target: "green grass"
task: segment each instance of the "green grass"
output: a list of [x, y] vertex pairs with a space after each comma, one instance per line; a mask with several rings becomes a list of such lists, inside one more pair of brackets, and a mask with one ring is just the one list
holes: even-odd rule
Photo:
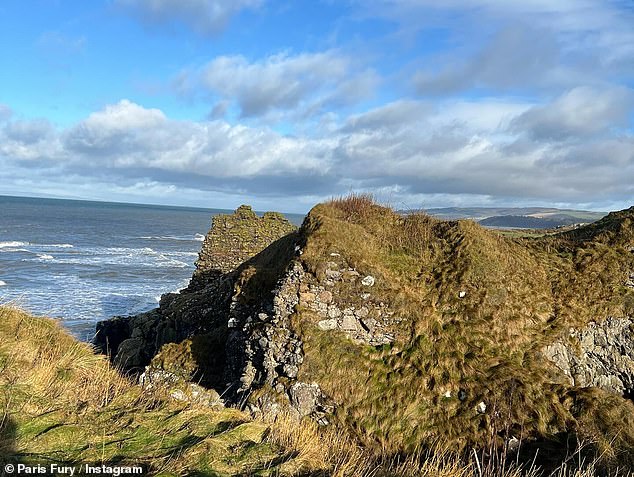
[[[0, 454], [15, 461], [100, 462], [145, 463], [153, 474], [186, 475], [372, 475], [515, 476], [520, 472], [473, 456], [473, 448], [497, 456], [509, 436], [561, 451], [570, 442], [572, 454], [588, 459], [581, 476], [634, 466], [634, 404], [596, 389], [572, 388], [540, 354], [541, 348], [565, 333], [567, 329], [609, 316], [632, 316], [634, 293], [622, 284], [634, 268], [632, 210], [609, 215], [594, 225], [564, 233], [534, 238], [505, 237], [469, 221], [444, 222], [421, 214], [401, 216], [361, 195], [315, 206], [300, 231], [280, 239], [235, 270], [235, 295], [243, 304], [256, 306], [267, 296], [292, 259], [302, 260], [309, 284], [323, 284], [327, 264], [335, 251], [341, 263], [376, 278], [369, 301], [386, 304], [400, 323], [385, 327], [397, 337], [391, 345], [375, 347], [353, 342], [340, 333], [320, 331], [316, 325], [319, 317], [299, 306], [291, 322], [303, 341], [305, 357], [299, 380], [318, 383], [337, 406], [332, 426], [323, 429], [278, 418], [274, 423], [254, 421], [235, 409], [214, 410], [171, 400], [168, 389], [144, 390], [121, 375], [87, 345], [77, 342], [51, 320], [34, 318], [12, 308], [0, 308], [0, 393], [1, 425]], [[208, 363], [214, 352], [223, 352], [224, 333], [211, 332], [165, 348], [155, 359], [162, 367], [183, 369], [188, 377], [208, 365], [210, 374], [222, 372], [223, 361]], [[336, 301], [343, 306], [361, 306], [364, 288], [356, 281], [337, 282], [331, 287]], [[301, 243], [304, 253], [296, 259], [294, 243]], [[482, 400], [488, 408], [483, 415], [475, 409]]]
[[0, 455], [7, 461], [27, 463], [56, 462], [70, 464], [78, 463], [143, 464], [154, 474], [165, 473], [175, 475], [274, 475], [281, 465], [292, 460], [281, 448], [266, 440], [269, 428], [265, 423], [252, 421], [244, 414], [234, 409], [216, 411], [171, 400], [161, 389], [147, 391], [130, 382], [111, 367], [104, 357], [95, 355], [90, 347], [73, 339], [51, 320], [32, 317], [16, 309], [1, 307], [0, 312], [0, 395], [1, 423]]
[[[463, 460], [448, 448], [437, 447], [429, 451], [417, 450], [408, 456], [398, 457], [378, 454], [370, 448], [365, 448], [345, 430], [334, 427], [321, 428], [311, 421], [298, 422], [286, 415], [278, 415], [273, 420], [254, 421], [235, 409], [214, 410], [176, 402], [168, 397], [160, 387], [144, 391], [113, 370], [103, 356], [96, 355], [88, 345], [76, 341], [51, 320], [33, 317], [13, 308], [0, 307], [0, 462], [4, 463], [79, 465], [83, 464], [144, 465], [148, 475], [175, 476], [300, 476], [373, 477], [504, 477], [537, 476], [537, 469], [484, 461], [474, 453]], [[592, 466], [574, 475], [560, 468], [557, 477], [590, 477], [594, 475]], [[363, 359], [374, 359], [372, 350], [366, 347]], [[340, 340], [339, 346], [346, 347], [350, 344]]]
[[[565, 432], [591, 441], [607, 465], [627, 462], [633, 466], [634, 443], [632, 422], [616, 419], [596, 396], [592, 402], [580, 398], [584, 391], [569, 388], [550, 363], [541, 358], [540, 349], [557, 338], [566, 329], [610, 316], [626, 316], [633, 294], [622, 286], [628, 273], [634, 269], [634, 256], [627, 248], [633, 245], [632, 212], [611, 215], [586, 229], [533, 238], [506, 237], [468, 221], [443, 222], [418, 213], [403, 217], [362, 195], [338, 199], [316, 206], [308, 215], [302, 231], [306, 245], [301, 259], [316, 285], [323, 281], [323, 272], [332, 252], [340, 253], [342, 262], [376, 278], [371, 300], [387, 304], [402, 321], [397, 327], [395, 343], [388, 349], [356, 345], [340, 334], [315, 330], [318, 317], [301, 308], [295, 318], [307, 354], [299, 379], [318, 383], [337, 405], [337, 420], [365, 444], [384, 454], [396, 454], [442, 443], [458, 450], [473, 447], [502, 446], [505, 437], [546, 440]], [[346, 306], [359, 304], [362, 285], [336, 283], [332, 294]], [[604, 392], [604, 399], [624, 413], [634, 414], [634, 405], [622, 399], [608, 399]], [[480, 401], [486, 402], [488, 412], [481, 414], [475, 410]], [[463, 401], [456, 399], [460, 389], [467, 394]], [[602, 452], [606, 442], [611, 442], [611, 452]]]

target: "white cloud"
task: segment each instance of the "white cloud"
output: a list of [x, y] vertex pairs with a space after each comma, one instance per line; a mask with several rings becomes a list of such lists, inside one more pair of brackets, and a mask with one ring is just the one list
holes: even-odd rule
[[307, 143], [284, 137], [266, 128], [255, 129], [240, 125], [233, 126], [226, 122], [218, 120], [201, 122], [169, 120], [160, 110], [144, 108], [126, 99], [115, 105], [108, 106], [102, 111], [96, 112], [64, 134], [64, 144], [70, 155], [74, 154], [83, 164], [92, 163], [118, 168], [153, 168], [158, 170], [179, 172], [217, 178], [254, 176], [260, 174], [284, 175], [315, 172], [324, 168], [325, 164], [310, 149]]
[[115, 0], [115, 4], [131, 11], [146, 23], [154, 23], [167, 24], [177, 22], [184, 24], [201, 34], [217, 34], [225, 28], [230, 18], [243, 10], [256, 8], [262, 4], [263, 0]]
[[517, 117], [513, 122], [513, 127], [518, 130], [524, 130], [534, 138], [547, 140], [592, 135], [604, 132], [612, 128], [622, 128], [630, 126], [630, 116], [634, 107], [634, 94], [631, 90], [624, 88], [615, 88], [599, 90], [595, 88], [583, 87], [577, 87], [565, 93], [549, 104], [534, 107]]
[[292, 110], [298, 116], [319, 112], [323, 107], [357, 102], [371, 96], [379, 82], [378, 76], [374, 71], [367, 69], [356, 71], [357, 65], [347, 56], [332, 50], [324, 52], [293, 55], [286, 53], [275, 54], [255, 62], [250, 62], [243, 56], [221, 56], [214, 59], [198, 70], [181, 72], [174, 80], [175, 88], [181, 93], [187, 95], [195, 95], [203, 91], [217, 96], [226, 101], [234, 101], [240, 109], [242, 116], [259, 116], [274, 112], [282, 112]]
[[[595, 204], [628, 202], [634, 194], [634, 136], [625, 130], [616, 135], [609, 127], [588, 137], [583, 121], [612, 123], [610, 106], [590, 108], [592, 98], [608, 105], [618, 103], [618, 92], [600, 94], [591, 90], [575, 90], [547, 105], [487, 99], [475, 101], [448, 101], [435, 106], [423, 101], [401, 100], [340, 120], [334, 117], [322, 135], [285, 136], [267, 127], [253, 127], [216, 120], [195, 122], [170, 119], [160, 110], [147, 108], [125, 100], [94, 113], [66, 131], [57, 131], [45, 123], [9, 121], [0, 128], [0, 164], [15, 177], [20, 171], [32, 181], [46, 172], [46, 185], [58, 179], [61, 189], [72, 178], [83, 177], [86, 183], [109, 187], [113, 194], [129, 197], [135, 190], [176, 196], [180, 190], [197, 191], [201, 194], [237, 194], [269, 202], [273, 196], [285, 198], [287, 203], [303, 204], [355, 189], [377, 191], [396, 203], [418, 204], [425, 198], [451, 198], [452, 203], [468, 202], [469, 197], [488, 203], [574, 203]], [[548, 137], [535, 141], [536, 118], [556, 121], [567, 132], [566, 142]], [[568, 117], [568, 104], [587, 105], [579, 123]], [[35, 163], [23, 159], [40, 159]]]
[[396, 21], [409, 36], [418, 39], [440, 35], [447, 45], [439, 54], [433, 50], [420, 60], [412, 82], [416, 90], [425, 95], [446, 95], [476, 88], [506, 94], [550, 94], [582, 85], [598, 86], [607, 83], [619, 84], [634, 73], [634, 10], [624, 2], [599, 0], [520, 1], [492, 0], [451, 0], [440, 2], [429, 0], [380, 0], [376, 2], [358, 1], [366, 10], [365, 16], [376, 16]]
[[53, 127], [47, 120], [41, 119], [33, 120], [18, 120], [7, 122], [0, 130], [0, 154], [17, 160], [26, 161], [48, 160], [51, 156], [55, 156], [59, 148], [59, 142], [55, 131]]
[[6, 121], [7, 120], [11, 117], [13, 113], [11, 108], [8, 106], [4, 104], [0, 103], [0, 122]]

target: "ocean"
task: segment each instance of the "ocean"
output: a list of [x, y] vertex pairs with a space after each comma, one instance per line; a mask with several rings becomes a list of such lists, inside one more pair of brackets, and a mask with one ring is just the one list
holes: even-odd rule
[[[96, 322], [117, 315], [135, 314], [155, 308], [162, 294], [179, 290], [188, 284], [205, 234], [209, 230], [212, 215], [232, 212], [227, 210], [16, 197], [0, 196], [0, 304], [14, 304], [32, 313], [60, 319], [69, 331], [82, 340], [90, 341], [94, 335]], [[289, 213], [288, 218], [297, 224], [303, 217]]]

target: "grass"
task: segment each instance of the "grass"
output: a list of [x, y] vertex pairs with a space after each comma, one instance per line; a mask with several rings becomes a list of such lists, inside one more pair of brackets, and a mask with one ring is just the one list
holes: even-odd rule
[[159, 389], [145, 391], [112, 368], [104, 357], [95, 354], [89, 345], [77, 341], [66, 333], [52, 320], [32, 317], [14, 308], [1, 307], [0, 312], [0, 391], [1, 426], [0, 453], [4, 460], [25, 463], [57, 462], [69, 464], [91, 462], [96, 463], [143, 464], [154, 474], [170, 475], [274, 475], [279, 465], [293, 458], [265, 439], [269, 427], [262, 422], [253, 422], [241, 412], [231, 409], [216, 411], [175, 401]]
[[[396, 337], [394, 343], [377, 348], [350, 341], [342, 334], [321, 331], [315, 325], [320, 318], [299, 306], [291, 322], [302, 340], [305, 355], [299, 380], [318, 383], [337, 405], [332, 426], [322, 428], [311, 422], [298, 423], [282, 415], [271, 421], [255, 421], [233, 408], [219, 411], [172, 400], [168, 389], [144, 390], [121, 375], [89, 347], [68, 336], [54, 321], [32, 317], [11, 307], [0, 308], [0, 454], [13, 461], [101, 462], [144, 463], [152, 474], [185, 475], [332, 475], [362, 477], [379, 476], [537, 476], [541, 465], [560, 476], [626, 475], [623, 470], [634, 466], [634, 404], [599, 390], [571, 388], [541, 356], [540, 349], [571, 327], [609, 316], [631, 316], [634, 312], [634, 293], [622, 285], [634, 267], [632, 210], [609, 215], [596, 224], [561, 234], [538, 237], [505, 237], [469, 221], [441, 221], [422, 214], [400, 215], [373, 202], [370, 196], [356, 195], [315, 206], [299, 231], [279, 240], [235, 270], [235, 294], [244, 305], [256, 305], [269, 293], [291, 260], [302, 260], [309, 284], [323, 284], [329, 260], [377, 279], [371, 290], [352, 280], [337, 282], [331, 288], [339, 305], [361, 306], [369, 289], [371, 303], [384, 303], [396, 321], [384, 327]], [[210, 332], [164, 349], [157, 359], [193, 374], [207, 362], [211, 374], [222, 372], [223, 362], [208, 364], [210, 354], [223, 350], [223, 335]], [[510, 437], [523, 442], [516, 460], [504, 459]], [[300, 258], [293, 253], [296, 242], [303, 246]], [[480, 402], [486, 403], [486, 413], [476, 411]], [[193, 354], [204, 362], [189, 362]]]
[[[323, 428], [308, 419], [300, 423], [284, 414], [253, 421], [237, 410], [227, 409], [220, 411], [174, 401], [159, 388], [144, 391], [114, 370], [103, 357], [95, 354], [89, 346], [72, 338], [55, 321], [33, 317], [12, 307], [0, 307], [0, 461], [30, 464], [55, 462], [66, 465], [86, 463], [117, 465], [144, 465], [148, 475], [178, 476], [186, 475], [227, 476], [234, 475], [374, 477], [501, 477], [538, 476], [538, 468], [504, 460], [502, 455], [492, 456], [470, 452], [460, 455], [450, 448], [440, 446], [399, 455], [382, 454], [365, 445], [344, 429], [333, 426]], [[590, 477], [596, 475], [593, 462], [580, 471], [574, 462], [568, 462], [553, 473], [558, 477]]]
[[[324, 268], [335, 251], [343, 265], [377, 278], [370, 301], [386, 303], [401, 323], [394, 327], [395, 341], [391, 346], [378, 348], [354, 344], [342, 335], [316, 330], [318, 317], [300, 308], [294, 320], [304, 343], [305, 359], [299, 379], [318, 383], [337, 405], [336, 422], [377, 454], [396, 455], [432, 448], [439, 443], [460, 451], [474, 447], [501, 447], [507, 437], [555, 443], [562, 434], [588, 441], [605, 468], [621, 464], [634, 465], [634, 423], [617, 418], [611, 409], [634, 416], [633, 404], [600, 392], [588, 401], [585, 390], [571, 389], [550, 364], [541, 357], [540, 348], [556, 339], [563, 331], [608, 316], [627, 316], [633, 293], [622, 287], [628, 272], [634, 269], [634, 255], [627, 249], [633, 243], [630, 214], [612, 214], [590, 228], [535, 238], [508, 238], [469, 221], [440, 221], [419, 213], [403, 216], [375, 203], [369, 195], [351, 195], [316, 206], [307, 217], [302, 230], [306, 245], [301, 259], [315, 284], [323, 283]], [[358, 284], [336, 283], [331, 290], [342, 306], [362, 306], [361, 294], [367, 290]], [[478, 413], [475, 406], [484, 401], [489, 412]]]

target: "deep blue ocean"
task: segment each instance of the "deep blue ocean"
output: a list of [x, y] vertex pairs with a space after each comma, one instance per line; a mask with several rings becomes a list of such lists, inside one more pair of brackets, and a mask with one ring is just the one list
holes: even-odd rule
[[[192, 273], [204, 235], [210, 229], [212, 215], [232, 212], [226, 210], [128, 204], [0, 196], [0, 304], [12, 303], [35, 314], [58, 318], [76, 336], [84, 340], [92, 340], [96, 322], [113, 316], [139, 313], [156, 307], [161, 294], [178, 290], [186, 286]], [[292, 214], [287, 217], [297, 224], [301, 216]]]

